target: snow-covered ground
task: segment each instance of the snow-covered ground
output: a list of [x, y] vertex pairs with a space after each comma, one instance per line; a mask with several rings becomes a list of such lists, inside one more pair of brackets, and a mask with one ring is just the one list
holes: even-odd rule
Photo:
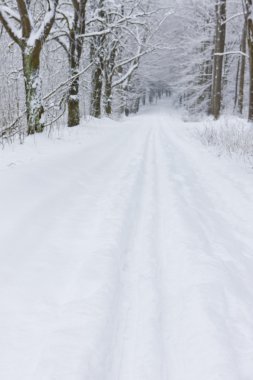
[[240, 160], [249, 166], [253, 167], [253, 132], [252, 123], [248, 123], [247, 120], [233, 116], [223, 116], [217, 121], [213, 121], [210, 117], [197, 124], [196, 137], [201, 140], [204, 145], [215, 147], [216, 151], [219, 155], [226, 155], [237, 160]]
[[190, 134], [191, 124], [183, 123], [180, 118], [157, 107], [120, 123], [105, 121], [95, 127], [77, 128], [53, 139], [42, 136], [28, 139], [24, 146], [11, 146], [0, 152], [0, 342], [0, 380], [253, 380], [253, 172], [240, 164], [222, 157], [218, 158]]

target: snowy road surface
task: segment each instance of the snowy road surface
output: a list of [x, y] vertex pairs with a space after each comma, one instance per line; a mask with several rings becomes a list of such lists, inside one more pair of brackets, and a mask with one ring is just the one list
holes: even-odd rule
[[215, 156], [188, 134], [189, 127], [175, 117], [155, 109], [121, 123], [103, 122], [113, 125], [84, 128], [69, 132], [69, 136], [51, 141], [42, 136], [35, 144], [30, 140], [23, 146], [1, 152], [0, 189], [0, 380], [253, 380], [253, 174], [238, 164]]

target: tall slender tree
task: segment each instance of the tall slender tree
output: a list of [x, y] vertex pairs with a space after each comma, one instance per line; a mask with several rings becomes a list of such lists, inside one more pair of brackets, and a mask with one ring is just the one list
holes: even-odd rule
[[74, 16], [72, 26], [70, 27], [69, 40], [69, 58], [70, 74], [73, 79], [70, 84], [68, 98], [68, 126], [71, 127], [78, 125], [80, 122], [79, 80], [78, 74], [80, 69], [80, 62], [82, 54], [83, 48], [84, 35], [86, 27], [86, 10], [87, 0], [72, 0]]
[[249, 85], [249, 104], [248, 119], [253, 122], [253, 30], [252, 9], [252, 0], [244, 0], [244, 6], [245, 20], [247, 27], [247, 40], [249, 55], [249, 78], [250, 76]]
[[215, 119], [218, 119], [220, 115], [222, 96], [222, 82], [223, 64], [225, 47], [226, 29], [226, 0], [216, 0], [215, 9], [216, 19], [215, 42], [214, 50], [213, 67], [213, 76], [212, 91], [211, 108], [211, 112]]
[[244, 22], [242, 34], [240, 50], [241, 52], [239, 71], [239, 75], [238, 98], [238, 111], [241, 115], [243, 111], [244, 99], [244, 91], [245, 77], [246, 59], [246, 55], [247, 35], [247, 26], [246, 22]]
[[[104, 59], [104, 47], [105, 35], [101, 34], [103, 35], [98, 35], [92, 38], [90, 48], [90, 54], [91, 60], [94, 60], [94, 65], [92, 73], [92, 80], [91, 107], [90, 111], [91, 115], [97, 118], [101, 117], [102, 105], [102, 95], [103, 81]], [[105, 8], [105, 0], [99, 0], [97, 5], [97, 9], [95, 9], [95, 13], [97, 13], [97, 15], [99, 26], [98, 30], [102, 32], [105, 27], [106, 20], [105, 19], [106, 15]]]

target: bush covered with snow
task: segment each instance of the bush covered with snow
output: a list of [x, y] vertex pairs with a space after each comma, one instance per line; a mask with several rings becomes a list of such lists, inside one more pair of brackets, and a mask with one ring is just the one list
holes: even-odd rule
[[253, 159], [253, 126], [249, 123], [244, 120], [235, 117], [233, 118], [222, 118], [218, 121], [213, 121], [209, 120], [205, 121], [203, 125], [197, 132], [199, 138], [204, 145], [213, 146], [217, 147], [219, 151], [219, 154], [227, 154], [231, 156], [235, 155], [240, 156], [247, 159]]

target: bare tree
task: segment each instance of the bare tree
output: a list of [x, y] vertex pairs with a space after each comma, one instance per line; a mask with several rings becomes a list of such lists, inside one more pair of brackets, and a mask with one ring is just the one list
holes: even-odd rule
[[239, 59], [238, 68], [238, 98], [236, 93], [238, 111], [241, 115], [243, 111], [244, 99], [244, 91], [245, 77], [246, 59], [246, 55], [247, 35], [247, 25], [245, 21], [244, 23], [242, 33], [241, 43], [240, 50], [242, 54], [241, 55]]
[[245, 18], [247, 26], [247, 39], [249, 55], [249, 73], [250, 77], [249, 90], [249, 106], [248, 119], [253, 122], [253, 30], [252, 9], [252, 0], [244, 0], [244, 8]]
[[69, 45], [68, 56], [69, 60], [70, 72], [71, 77], [74, 77], [70, 84], [68, 98], [68, 126], [72, 127], [80, 124], [79, 87], [79, 78], [78, 74], [80, 69], [80, 62], [82, 54], [83, 48], [84, 35], [86, 26], [86, 10], [87, 0], [72, 0], [74, 15], [72, 24], [69, 30]]
[[104, 48], [105, 34], [102, 33], [105, 27], [106, 21], [105, 0], [99, 0], [97, 6], [95, 6], [95, 15], [98, 20], [98, 32], [101, 32], [101, 36], [100, 33], [91, 39], [90, 48], [90, 59], [94, 61], [94, 65], [92, 73], [92, 79], [91, 84], [92, 88], [91, 99], [91, 106], [90, 111], [91, 115], [97, 118], [101, 117], [102, 90], [103, 84], [104, 58]]
[[217, 0], [215, 5], [216, 17], [216, 23], [215, 40], [214, 53], [213, 74], [212, 95], [211, 112], [215, 119], [219, 118], [221, 108], [222, 92], [222, 80], [223, 64], [225, 47], [226, 27], [226, 0]]
[[42, 82], [40, 76], [40, 57], [43, 46], [50, 32], [54, 22], [58, 0], [47, 0], [47, 10], [44, 9], [44, 4], [41, 4], [42, 15], [40, 14], [39, 19], [34, 20], [31, 11], [31, 0], [17, 0], [10, 3], [2, 0], [0, 4], [0, 20], [11, 38], [21, 49], [23, 66], [23, 72], [25, 83], [27, 122], [28, 127], [27, 130], [28, 134], [32, 134], [36, 132], [42, 132], [44, 126], [43, 121], [43, 117], [44, 111], [42, 99]]

